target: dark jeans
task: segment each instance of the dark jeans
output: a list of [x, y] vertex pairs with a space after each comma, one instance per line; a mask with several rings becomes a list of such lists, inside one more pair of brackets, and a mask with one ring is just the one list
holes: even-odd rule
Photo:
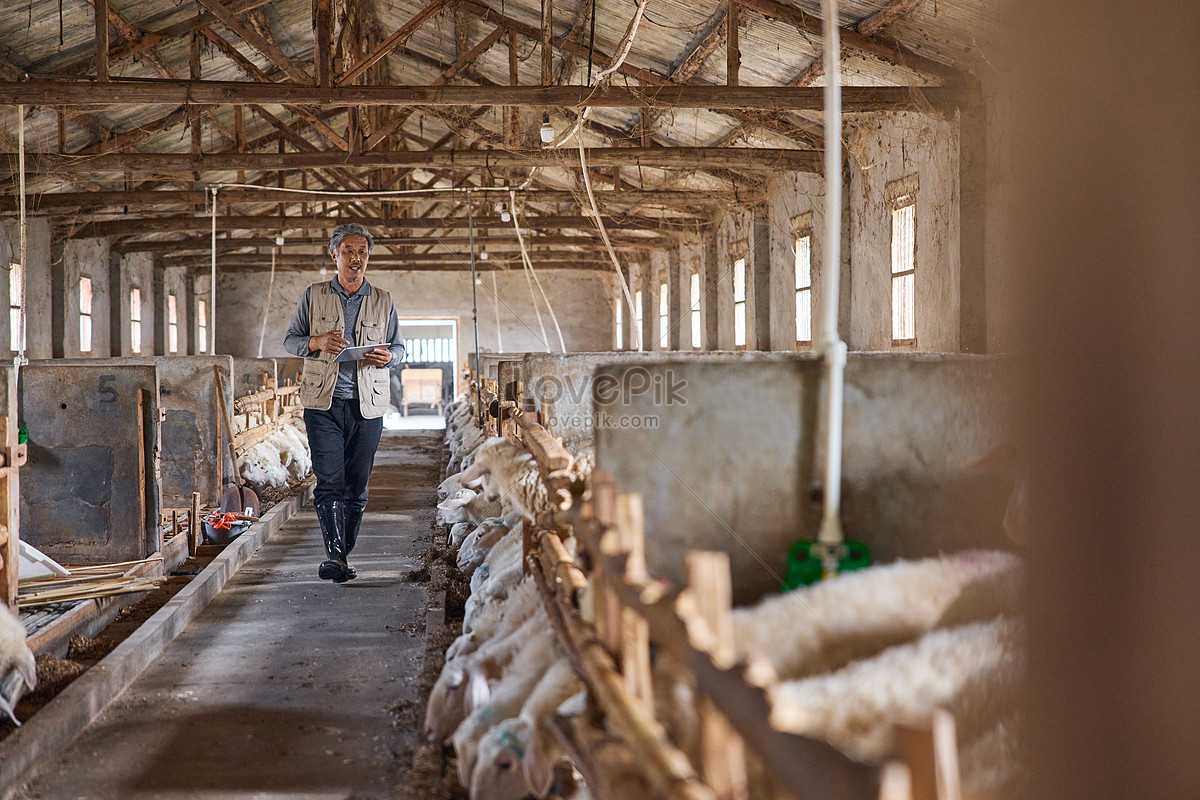
[[336, 500], [365, 504], [368, 496], [367, 486], [382, 430], [382, 418], [363, 419], [358, 400], [333, 398], [329, 411], [304, 409], [304, 418], [312, 459], [313, 470], [317, 479], [314, 495], [314, 504]]

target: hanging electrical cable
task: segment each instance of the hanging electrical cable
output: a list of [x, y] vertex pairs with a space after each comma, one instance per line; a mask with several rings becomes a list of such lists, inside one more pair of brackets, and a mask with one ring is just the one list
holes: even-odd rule
[[504, 353], [502, 339], [502, 335], [500, 317], [500, 310], [496, 275], [493, 269], [492, 276], [492, 286], [496, 324], [497, 348], [498, 353]]
[[260, 340], [258, 348], [258, 357], [262, 359], [265, 334], [270, 308], [276, 265], [276, 258], [279, 248], [277, 245], [271, 252], [271, 269], [265, 308], [264, 308], [262, 325], [260, 333]]
[[216, 327], [216, 269], [217, 247], [217, 199], [218, 191], [217, 187], [211, 187], [211, 252], [210, 275], [210, 292], [207, 325], [209, 330], [209, 355], [215, 355]]
[[512, 218], [524, 266], [527, 271], [527, 277], [531, 276], [548, 309], [558, 337], [560, 342], [560, 351], [566, 353], [565, 341], [555, 313], [535, 271], [524, 243], [518, 222], [515, 200], [515, 193], [511, 193], [510, 198], [512, 213]]

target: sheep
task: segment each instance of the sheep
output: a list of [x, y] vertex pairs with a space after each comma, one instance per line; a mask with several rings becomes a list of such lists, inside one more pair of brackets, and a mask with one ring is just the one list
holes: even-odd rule
[[429, 741], [442, 741], [453, 732], [475, 703], [468, 695], [474, 692], [478, 701], [487, 691], [486, 680], [497, 678], [527, 641], [549, 632], [548, 623], [538, 607], [522, 621], [520, 625], [506, 635], [490, 638], [476, 650], [447, 661], [432, 690], [427, 704], [425, 733]]
[[459, 548], [466, 537], [475, 528], [468, 522], [464, 521], [462, 522], [454, 523], [451, 527], [447, 540], [448, 545], [452, 548]]
[[500, 503], [489, 501], [481, 494], [468, 489], [463, 489], [438, 504], [437, 525], [452, 525], [459, 522], [471, 521], [477, 524], [484, 519], [499, 516], [502, 509]]
[[777, 684], [768, 690], [772, 704], [769, 721], [778, 730], [823, 738], [855, 759], [875, 764], [893, 754], [895, 722], [924, 722], [935, 708], [946, 708], [955, 718], [960, 746], [974, 742], [1011, 711], [1023, 673], [1022, 625], [1013, 618], [1002, 618], [934, 631], [913, 642], [888, 649], [871, 658], [854, 662], [836, 672]]
[[0, 709], [19, 727], [21, 723], [15, 715], [15, 707], [27, 690], [33, 690], [37, 683], [37, 677], [35, 657], [27, 645], [25, 628], [16, 615], [6, 608], [0, 612]]
[[519, 514], [510, 513], [504, 516], [485, 519], [462, 541], [457, 558], [457, 564], [462, 571], [469, 574], [477, 567], [484, 562], [497, 544], [512, 537], [513, 532], [519, 534], [514, 538], [521, 540], [522, 521]]
[[536, 686], [553, 663], [561, 659], [552, 630], [541, 627], [533, 637], [524, 637], [523, 645], [505, 670], [502, 678], [488, 695], [486, 704], [474, 707], [453, 734], [452, 741], [458, 760], [458, 773], [462, 786], [470, 786], [471, 776], [474, 770], [478, 743], [481, 737], [497, 723], [517, 715]]
[[[532, 455], [501, 437], [494, 437], [482, 443], [477, 449], [471, 466], [462, 473], [461, 482], [467, 486], [481, 484], [488, 499], [498, 500], [532, 518], [551, 509], [550, 493], [540, 476]], [[587, 478], [594, 465], [594, 457], [587, 452], [575, 460], [570, 474], [576, 479]]]
[[[582, 685], [568, 661], [563, 658], [550, 666], [529, 696], [516, 717], [500, 722], [481, 738], [471, 779], [470, 797], [492, 800], [520, 800], [531, 793], [538, 798], [546, 798], [552, 786], [554, 766], [563, 755], [545, 729], [546, 721], [561, 705], [580, 692]], [[518, 763], [522, 768], [519, 773], [516, 767]]]
[[1009, 553], [993, 551], [969, 551], [945, 557], [906, 561], [849, 573], [788, 594], [772, 596], [753, 607], [733, 610], [736, 649], [740, 658], [751, 662], [750, 678], [756, 682], [769, 684], [774, 676], [791, 680], [837, 669], [854, 660], [874, 655], [889, 646], [910, 641], [934, 628], [991, 618], [1016, 606], [1022, 572], [1019, 558]]
[[263, 441], [246, 450], [239, 457], [242, 479], [259, 489], [277, 488], [311, 473], [311, 459], [306, 438], [295, 425], [288, 424], [274, 431]]
[[[514, 585], [504, 597], [482, 605], [479, 612], [469, 621], [464, 620], [464, 633], [451, 647], [459, 654], [475, 649], [484, 641], [492, 637], [504, 637], [541, 608], [533, 578], [526, 576]], [[448, 649], [447, 658], [453, 658]], [[468, 640], [460, 645], [460, 640]], [[467, 647], [468, 642], [472, 645]]]

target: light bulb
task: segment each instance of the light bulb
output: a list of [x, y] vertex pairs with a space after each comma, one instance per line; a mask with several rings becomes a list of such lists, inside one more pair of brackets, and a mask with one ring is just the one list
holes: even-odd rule
[[319, 270], [319, 274], [323, 277], [327, 276], [327, 268], [323, 267]]
[[482, 285], [483, 283], [482, 279], [478, 278], [476, 278], [475, 283], [478, 285]]
[[503, 204], [501, 208], [500, 217], [503, 222], [508, 222], [511, 220], [511, 216], [507, 208], [507, 204]]
[[488, 254], [486, 250], [486, 245], [481, 246], [480, 259], [485, 261], [488, 260]]
[[275, 242], [276, 246], [282, 247], [285, 242], [285, 238], [281, 235], [275, 237]]
[[542, 142], [548, 144], [554, 141], [555, 135], [555, 131], [550, 122], [549, 113], [543, 115], [542, 124], [540, 128], [540, 137]]

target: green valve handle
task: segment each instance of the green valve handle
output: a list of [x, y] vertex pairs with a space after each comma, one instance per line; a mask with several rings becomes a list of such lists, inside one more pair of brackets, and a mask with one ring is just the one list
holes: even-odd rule
[[18, 444], [23, 444], [27, 443], [28, 439], [28, 430], [21, 426], [18, 430]]

